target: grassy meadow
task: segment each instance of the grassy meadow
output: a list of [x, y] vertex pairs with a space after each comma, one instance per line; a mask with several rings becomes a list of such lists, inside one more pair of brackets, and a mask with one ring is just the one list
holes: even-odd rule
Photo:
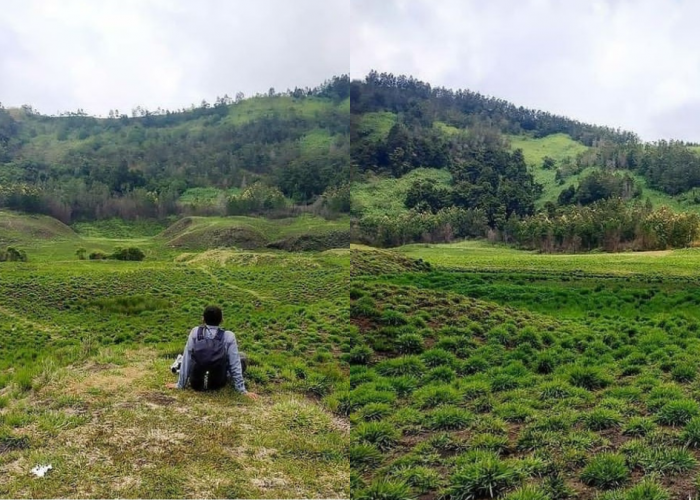
[[356, 498], [537, 499], [658, 499], [697, 498], [700, 484], [700, 279], [698, 250], [621, 254], [543, 255], [475, 242], [446, 245], [411, 245], [389, 251], [356, 246], [351, 249], [351, 317], [364, 342], [351, 350], [350, 391], [337, 394], [340, 409], [352, 422], [350, 455], [352, 492]]
[[[310, 218], [272, 221], [250, 218], [192, 218], [176, 227], [112, 221], [68, 227], [49, 218], [0, 213], [0, 246], [13, 245], [28, 252], [28, 263], [0, 262], [0, 497], [241, 498], [349, 497], [348, 464], [349, 421], [333, 412], [335, 393], [348, 389], [347, 369], [341, 359], [355, 333], [348, 321], [349, 254], [347, 248], [302, 252], [262, 247], [246, 249], [232, 245], [173, 245], [173, 240], [196, 230], [201, 238], [218, 228], [236, 234], [246, 228], [266, 236], [264, 242], [326, 232], [335, 234], [343, 223]], [[215, 303], [224, 308], [224, 326], [236, 333], [240, 349], [250, 355], [247, 388], [262, 395], [255, 403], [228, 388], [214, 395], [167, 389], [164, 385], [177, 380], [168, 367], [183, 348], [189, 330], [200, 322], [203, 307]], [[77, 260], [77, 249], [112, 251], [119, 246], [139, 246], [147, 255], [143, 262]], [[43, 479], [32, 476], [29, 469], [48, 462], [54, 467]]]

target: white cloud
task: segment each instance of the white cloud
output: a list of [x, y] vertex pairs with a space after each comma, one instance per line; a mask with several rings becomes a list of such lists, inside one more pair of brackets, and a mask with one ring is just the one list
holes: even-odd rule
[[584, 121], [632, 130], [647, 140], [670, 138], [700, 141], [700, 102], [700, 31], [696, 27], [700, 12], [700, 3], [689, 0], [390, 0], [379, 2], [352, 0], [353, 40], [351, 47], [351, 75], [362, 78], [370, 69], [413, 75], [432, 84], [455, 88], [468, 88], [509, 100], [517, 104], [565, 115]]
[[0, 18], [0, 100], [7, 106], [29, 104], [46, 113], [82, 108], [93, 114], [104, 114], [115, 108], [128, 113], [135, 106], [178, 108], [226, 94], [266, 92], [272, 85], [278, 90], [315, 85], [332, 76], [349, 72], [349, 0], [208, 0], [200, 2], [183, 0], [3, 0]]

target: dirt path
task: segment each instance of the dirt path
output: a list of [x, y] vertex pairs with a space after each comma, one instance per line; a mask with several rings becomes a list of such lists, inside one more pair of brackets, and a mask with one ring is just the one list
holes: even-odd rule
[[251, 295], [255, 297], [261, 301], [270, 301], [274, 300], [271, 297], [264, 295], [252, 290], [234, 285], [230, 283], [223, 281], [219, 278], [213, 273], [205, 266], [198, 266], [197, 268], [203, 272], [209, 275], [213, 280], [215, 282], [233, 290], [240, 291]]

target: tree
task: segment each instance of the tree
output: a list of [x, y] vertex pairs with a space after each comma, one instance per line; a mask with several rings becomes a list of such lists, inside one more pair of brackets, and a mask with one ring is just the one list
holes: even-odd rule
[[546, 170], [550, 170], [555, 168], [556, 162], [553, 158], [546, 156], [543, 159], [542, 168]]

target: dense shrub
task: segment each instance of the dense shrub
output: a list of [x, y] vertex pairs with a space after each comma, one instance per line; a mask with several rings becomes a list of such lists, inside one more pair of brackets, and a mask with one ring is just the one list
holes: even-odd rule
[[620, 486], [627, 482], [630, 474], [626, 464], [624, 456], [618, 454], [608, 453], [602, 453], [593, 457], [589, 463], [584, 469], [581, 475], [581, 480], [586, 484], [600, 488], [606, 489], [615, 488]]
[[126, 261], [141, 261], [145, 259], [145, 255], [143, 251], [136, 247], [130, 247], [126, 248], [117, 248], [110, 256], [112, 259]]

